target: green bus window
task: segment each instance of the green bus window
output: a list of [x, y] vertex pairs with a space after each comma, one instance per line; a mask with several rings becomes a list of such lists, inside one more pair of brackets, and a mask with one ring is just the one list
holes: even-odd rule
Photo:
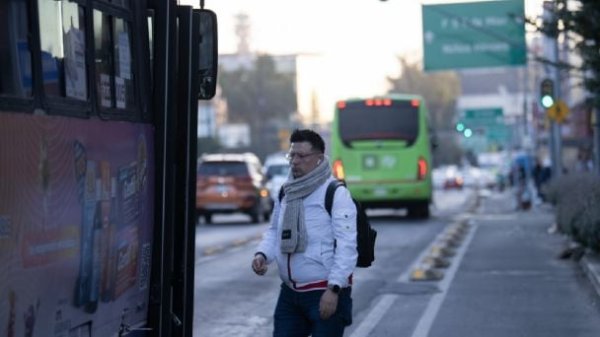
[[6, 1], [0, 1], [0, 95], [4, 95], [20, 97], [32, 97], [32, 68], [31, 53], [27, 38], [29, 34], [28, 26], [29, 28], [27, 5], [25, 0], [10, 0]]
[[85, 51], [85, 13], [84, 8], [71, 1], [38, 0], [43, 78], [44, 91], [46, 95], [72, 98], [80, 100], [87, 100], [88, 96]]
[[[340, 114], [339, 121], [339, 133], [342, 141], [346, 143], [359, 140], [393, 140], [406, 141], [409, 145], [413, 144], [418, 136], [419, 126], [419, 114], [418, 107], [411, 106], [409, 102], [395, 101], [391, 106], [367, 106], [361, 101], [359, 102], [349, 102]], [[370, 123], [364, 123], [367, 119]]]
[[120, 18], [116, 18], [94, 9], [94, 40], [95, 50], [96, 84], [100, 107], [107, 108], [129, 109], [134, 107], [135, 98], [134, 91], [134, 79], [132, 66], [131, 47], [131, 37], [129, 25], [126, 21]]

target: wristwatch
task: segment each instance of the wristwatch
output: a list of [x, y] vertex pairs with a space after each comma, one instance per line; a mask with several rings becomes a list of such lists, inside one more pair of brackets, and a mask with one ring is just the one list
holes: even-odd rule
[[341, 289], [339, 285], [333, 284], [329, 285], [328, 284], [328, 289], [330, 289], [333, 293], [338, 294], [339, 294]]

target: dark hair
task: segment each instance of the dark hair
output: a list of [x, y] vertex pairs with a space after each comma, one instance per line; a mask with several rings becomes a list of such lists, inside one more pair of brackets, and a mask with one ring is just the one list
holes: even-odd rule
[[303, 142], [308, 142], [311, 144], [312, 148], [317, 150], [321, 153], [325, 153], [325, 144], [323, 138], [319, 134], [312, 130], [308, 129], [295, 129], [290, 136], [290, 143]]

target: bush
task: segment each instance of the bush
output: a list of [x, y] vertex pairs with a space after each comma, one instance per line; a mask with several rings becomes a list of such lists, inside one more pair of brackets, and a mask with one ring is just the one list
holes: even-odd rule
[[590, 173], [577, 173], [563, 176], [553, 180], [546, 186], [544, 191], [548, 202], [552, 203], [555, 207], [555, 216], [559, 231], [570, 236], [575, 241], [597, 252], [600, 252], [600, 177]]

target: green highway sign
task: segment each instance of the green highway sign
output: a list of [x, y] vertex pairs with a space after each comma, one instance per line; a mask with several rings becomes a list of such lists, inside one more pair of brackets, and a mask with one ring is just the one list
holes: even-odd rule
[[460, 122], [464, 124], [467, 127], [474, 129], [476, 134], [478, 134], [484, 138], [489, 142], [503, 143], [508, 141], [510, 136], [510, 131], [507, 127], [504, 120], [503, 109], [501, 108], [478, 108], [476, 109], [466, 109], [462, 111]]
[[502, 0], [500, 1], [491, 1], [422, 6], [424, 58], [424, 69], [428, 71], [471, 68], [511, 66], [520, 66], [526, 64], [526, 51], [524, 15], [524, 0]]
[[501, 143], [507, 142], [509, 139], [509, 129], [502, 125], [502, 126], [494, 128], [490, 128], [486, 133], [486, 138], [490, 141]]
[[480, 126], [485, 125], [504, 125], [503, 108], [479, 108], [477, 109], [465, 109], [463, 112], [463, 121], [468, 125], [476, 125]]

